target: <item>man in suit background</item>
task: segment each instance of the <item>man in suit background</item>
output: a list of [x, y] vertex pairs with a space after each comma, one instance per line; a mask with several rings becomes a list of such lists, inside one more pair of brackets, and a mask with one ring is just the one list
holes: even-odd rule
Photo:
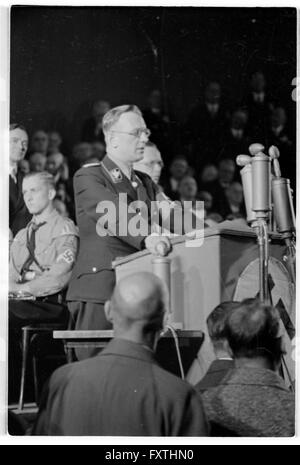
[[44, 392], [37, 421], [33, 434], [38, 435], [61, 435], [142, 436], [206, 436], [208, 431], [200, 397], [191, 385], [161, 368], [155, 360], [155, 347], [164, 325], [167, 295], [161, 280], [151, 273], [143, 272], [123, 278], [116, 287], [111, 299], [105, 304], [106, 313], [113, 323], [115, 337], [100, 354], [87, 360], [63, 366], [55, 372]]
[[229, 301], [228, 302], [224, 302], [217, 306], [210, 314], [207, 319], [207, 323], [208, 333], [214, 348], [216, 358], [209, 367], [207, 372], [200, 382], [195, 386], [198, 391], [203, 392], [209, 388], [214, 387], [219, 385], [221, 381], [230, 369], [234, 367], [234, 363], [232, 358], [228, 351], [228, 343], [226, 337], [226, 326], [225, 324], [229, 314], [238, 304], [237, 302]]
[[[94, 329], [110, 329], [111, 325], [104, 315], [104, 302], [111, 297], [115, 282], [115, 273], [111, 264], [116, 258], [128, 255], [146, 247], [151, 252], [156, 253], [156, 247], [159, 242], [165, 242], [167, 252], [170, 248], [170, 243], [167, 237], [149, 234], [134, 235], [130, 233], [128, 225], [137, 212], [126, 211], [131, 202], [140, 200], [147, 204], [149, 213], [151, 209], [150, 202], [156, 200], [157, 187], [148, 175], [133, 170], [133, 163], [142, 159], [149, 134], [140, 110], [135, 105], [124, 105], [110, 110], [103, 118], [103, 127], [107, 148], [107, 154], [101, 163], [88, 163], [76, 172], [74, 179], [74, 188], [77, 224], [79, 228], [80, 240], [79, 255], [72, 274], [67, 296], [68, 306], [72, 316], [73, 326], [75, 330]], [[115, 220], [104, 225], [99, 233], [99, 224], [102, 207], [108, 205], [116, 212]], [[76, 354], [79, 359], [94, 355], [98, 350], [77, 349]], [[141, 219], [148, 224], [149, 216], [144, 217], [141, 212]], [[120, 194], [127, 196], [124, 203]], [[128, 214], [124, 215], [122, 206]]]
[[14, 237], [20, 229], [25, 228], [31, 217], [24, 202], [22, 190], [23, 173], [19, 170], [18, 163], [25, 158], [28, 147], [28, 136], [24, 127], [18, 124], [10, 124], [9, 145], [9, 227]]

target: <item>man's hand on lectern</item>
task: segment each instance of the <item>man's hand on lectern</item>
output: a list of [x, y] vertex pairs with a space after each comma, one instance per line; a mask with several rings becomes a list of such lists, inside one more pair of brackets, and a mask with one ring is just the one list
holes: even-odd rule
[[150, 253], [157, 256], [165, 256], [170, 252], [171, 248], [171, 244], [169, 238], [166, 236], [159, 235], [159, 234], [154, 233], [145, 238], [145, 246]]

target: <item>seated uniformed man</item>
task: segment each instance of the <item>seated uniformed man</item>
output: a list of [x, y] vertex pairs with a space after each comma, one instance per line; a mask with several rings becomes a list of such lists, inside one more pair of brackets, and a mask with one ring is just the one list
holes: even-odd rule
[[78, 249], [78, 235], [77, 228], [71, 220], [58, 214], [53, 205], [53, 200], [55, 196], [54, 180], [52, 175], [46, 172], [29, 173], [23, 180], [23, 193], [25, 204], [33, 217], [30, 223], [16, 235], [10, 249], [9, 282], [10, 299], [9, 306], [10, 348], [18, 352], [18, 343], [23, 326], [34, 323], [61, 322], [67, 322], [68, 316], [68, 311], [63, 301], [62, 292], [68, 285]]
[[100, 354], [87, 360], [63, 366], [54, 373], [43, 395], [38, 418], [33, 434], [37, 435], [138, 436], [207, 436], [207, 427], [200, 396], [191, 385], [161, 368], [155, 360], [155, 347], [162, 330], [166, 305], [166, 295], [160, 279], [148, 272], [141, 272], [124, 278], [116, 286], [111, 301], [106, 303], [105, 309], [108, 317], [113, 323], [115, 337]]

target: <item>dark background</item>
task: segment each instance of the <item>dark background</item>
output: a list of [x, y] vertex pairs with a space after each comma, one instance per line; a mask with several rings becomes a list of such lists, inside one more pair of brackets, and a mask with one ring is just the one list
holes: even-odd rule
[[78, 141], [83, 120], [90, 115], [92, 102], [98, 99], [107, 99], [114, 105], [131, 102], [143, 107], [150, 90], [157, 87], [162, 90], [168, 101], [169, 108], [179, 121], [184, 121], [188, 111], [201, 94], [206, 83], [212, 79], [218, 80], [223, 88], [223, 94], [229, 105], [233, 105], [241, 98], [246, 89], [250, 72], [258, 69], [265, 71], [269, 86], [287, 109], [290, 123], [295, 124], [296, 103], [291, 100], [292, 80], [296, 75], [296, 8], [223, 8], [177, 7], [12, 7], [11, 15], [11, 122], [22, 122], [30, 132], [37, 129], [58, 129], [69, 145]]

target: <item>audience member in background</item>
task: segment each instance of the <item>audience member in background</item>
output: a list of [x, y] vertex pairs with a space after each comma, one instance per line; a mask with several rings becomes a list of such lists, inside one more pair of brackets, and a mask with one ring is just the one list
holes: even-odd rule
[[223, 159], [230, 158], [236, 162], [236, 157], [240, 154], [248, 154], [248, 148], [250, 144], [249, 139], [246, 134], [246, 129], [248, 118], [247, 112], [242, 109], [238, 109], [232, 112], [229, 126], [226, 131], [222, 147], [219, 154], [219, 159]]
[[244, 103], [249, 116], [248, 123], [248, 130], [251, 143], [262, 143], [265, 147], [268, 128], [270, 113], [274, 105], [273, 101], [267, 90], [267, 85], [265, 75], [260, 71], [255, 71], [250, 78], [250, 91]]
[[218, 165], [218, 171], [219, 173], [218, 178], [216, 181], [208, 183], [202, 185], [202, 189], [209, 191], [212, 195], [214, 200], [213, 210], [223, 216], [224, 211], [227, 207], [227, 200], [225, 195], [225, 191], [229, 185], [233, 182], [235, 175], [236, 167], [235, 162], [231, 159], [221, 159]]
[[55, 198], [53, 201], [53, 205], [56, 211], [62, 216], [67, 218], [69, 217], [69, 213], [66, 205], [60, 198], [56, 197]]
[[[54, 208], [53, 201], [55, 194], [55, 186], [53, 176], [45, 171], [40, 173], [31, 173], [23, 179], [23, 193], [26, 206], [33, 217], [29, 224], [16, 235], [10, 249], [9, 280], [9, 289], [11, 296], [9, 303], [9, 324], [11, 363], [14, 359], [16, 371], [19, 367], [20, 353], [19, 343], [21, 335], [21, 328], [26, 325], [34, 323], [51, 322], [67, 322], [68, 316], [68, 311], [61, 294], [68, 284], [76, 257], [78, 244], [78, 234], [77, 229], [71, 220], [60, 216]], [[26, 300], [27, 296], [34, 296], [36, 300]], [[16, 382], [12, 372], [12, 389]]]
[[34, 152], [30, 154], [29, 159], [30, 171], [33, 172], [40, 172], [45, 170], [47, 161], [47, 157], [44, 153]]
[[28, 146], [28, 136], [24, 127], [17, 124], [11, 124], [9, 130], [9, 206], [9, 227], [14, 236], [18, 231], [26, 226], [31, 217], [24, 202], [22, 191], [23, 174], [19, 168], [18, 165], [24, 158], [26, 154]]
[[90, 143], [82, 142], [77, 144], [73, 147], [71, 164], [73, 164], [73, 173], [82, 166], [86, 163], [88, 163], [91, 158], [95, 155], [93, 155], [92, 146]]
[[67, 179], [65, 179], [64, 166], [64, 158], [62, 154], [58, 152], [59, 153], [53, 153], [49, 155], [48, 154], [47, 160], [46, 169], [49, 173], [53, 175], [56, 184], [59, 182], [63, 181], [67, 181]]
[[280, 162], [283, 169], [282, 176], [291, 179], [292, 187], [296, 187], [296, 163], [295, 150], [296, 150], [291, 137], [290, 132], [287, 126], [287, 117], [285, 109], [282, 107], [277, 107], [273, 109], [270, 118], [270, 122], [268, 136], [268, 146], [275, 145], [279, 149], [280, 153]]
[[171, 165], [169, 170], [171, 175], [171, 177], [164, 183], [163, 188], [166, 195], [172, 200], [179, 200], [178, 185], [181, 180], [189, 171], [189, 166], [187, 161], [185, 157], [178, 155], [172, 160]]
[[35, 132], [34, 131], [31, 142], [31, 148], [30, 152], [32, 153], [36, 152], [44, 154], [46, 157], [48, 150], [49, 138], [47, 133], [43, 130], [39, 130]]
[[20, 162], [18, 164], [18, 168], [20, 171], [24, 176], [30, 172], [30, 168], [29, 161], [26, 159], [22, 159], [24, 160], [20, 160]]
[[234, 365], [233, 359], [229, 353], [228, 342], [226, 336], [226, 321], [229, 315], [239, 303], [238, 302], [228, 301], [229, 302], [224, 302], [217, 306], [209, 315], [206, 322], [209, 336], [211, 340], [216, 358], [209, 367], [207, 373], [195, 387], [198, 391], [202, 392], [210, 388], [218, 386], [223, 378]]
[[93, 115], [84, 122], [81, 135], [81, 141], [84, 142], [89, 142], [89, 143], [97, 141], [104, 143], [104, 136], [102, 128], [102, 120], [104, 115], [110, 108], [110, 103], [103, 100], [99, 100], [94, 103], [93, 108]]
[[189, 145], [190, 156], [191, 156], [190, 162], [198, 174], [206, 163], [215, 163], [219, 155], [223, 140], [226, 122], [226, 113], [221, 102], [221, 88], [219, 83], [212, 81], [206, 86], [204, 93], [204, 102], [196, 106], [191, 112], [187, 120], [185, 128], [185, 137], [186, 141]]
[[104, 158], [106, 152], [106, 148], [105, 143], [98, 141], [91, 143], [92, 154], [92, 158], [94, 158], [100, 161]]
[[48, 154], [59, 153], [61, 152], [60, 148], [62, 143], [62, 138], [59, 132], [55, 131], [50, 131], [48, 134], [49, 141], [48, 146]]
[[158, 184], [163, 166], [163, 162], [161, 154], [156, 145], [148, 141], [146, 144], [144, 151], [143, 158], [142, 160], [134, 164], [134, 169], [140, 171], [149, 175], [155, 184]]
[[246, 225], [246, 215], [244, 201], [243, 193], [243, 189], [242, 185], [238, 182], [234, 182], [228, 186], [225, 191], [225, 195], [227, 200], [227, 205], [224, 204], [224, 209], [221, 213], [224, 219], [231, 220], [240, 218], [245, 220]]
[[151, 141], [156, 145], [158, 149], [164, 156], [164, 162], [168, 167], [173, 154], [173, 149], [176, 144], [176, 137], [179, 136], [179, 132], [172, 129], [175, 123], [171, 119], [166, 108], [166, 102], [163, 101], [163, 98], [160, 90], [154, 88], [151, 92], [148, 98], [148, 105], [143, 111], [143, 116], [147, 126], [151, 132]]
[[166, 309], [166, 294], [161, 282], [153, 273], [141, 272], [124, 278], [117, 284], [110, 301], [106, 301], [105, 308], [108, 319], [112, 321], [115, 336], [100, 354], [87, 360], [63, 366], [53, 374], [48, 385], [44, 391], [36, 424], [33, 431], [33, 435], [138, 436], [204, 436], [208, 433], [200, 396], [188, 383], [161, 368], [156, 361], [154, 355], [157, 343], [163, 328]]
[[178, 185], [178, 189], [179, 199], [181, 202], [186, 201], [190, 201], [195, 202], [197, 197], [197, 192], [198, 190], [197, 183], [194, 177], [193, 177], [189, 175], [185, 175], [180, 181]]
[[247, 299], [242, 302], [228, 315], [225, 332], [229, 347], [235, 362], [235, 366], [220, 382], [218, 386], [207, 389], [202, 395], [205, 408], [208, 418], [212, 426], [211, 435], [226, 435], [249, 436], [265, 436], [270, 437], [293, 436], [295, 428], [295, 406], [294, 395], [288, 389], [283, 380], [278, 374], [278, 369], [283, 351], [280, 333], [280, 316], [275, 308], [263, 304], [254, 299]]
[[217, 167], [213, 164], [208, 164], [203, 167], [203, 168], [200, 173], [199, 179], [199, 183], [201, 187], [205, 188], [206, 185], [215, 181], [218, 179], [218, 171]]
[[211, 193], [207, 191], [200, 191], [198, 195], [198, 199], [204, 202], [204, 215], [205, 223], [206, 225], [211, 227], [223, 221], [223, 220], [222, 216], [218, 213], [213, 211], [213, 197]]

